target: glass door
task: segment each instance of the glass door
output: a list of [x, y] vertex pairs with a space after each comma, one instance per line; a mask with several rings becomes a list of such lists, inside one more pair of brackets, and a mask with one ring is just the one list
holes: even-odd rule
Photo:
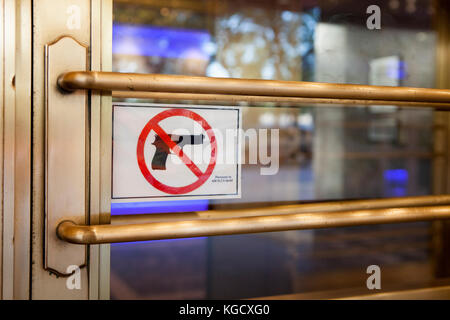
[[[242, 78], [434, 88], [439, 85], [436, 80], [440, 62], [436, 59], [439, 37], [434, 25], [438, 15], [431, 1], [418, 1], [408, 4], [397, 1], [383, 1], [381, 29], [369, 29], [368, 1], [283, 1], [180, 1], [174, 2], [114, 0], [113, 71], [232, 78]], [[447, 273], [438, 239], [443, 237], [443, 224], [426, 222], [402, 224], [283, 232], [252, 235], [228, 236], [115, 244], [111, 245], [111, 299], [235, 299], [287, 295], [332, 297], [375, 293], [432, 286], [446, 282]], [[244, 164], [242, 168], [242, 198], [235, 200], [204, 200], [112, 205], [111, 214], [201, 211], [215, 209], [236, 209], [320, 201], [382, 198], [431, 195], [447, 192], [438, 177], [445, 172], [442, 150], [435, 139], [447, 130], [449, 116], [431, 110], [397, 106], [302, 104], [286, 102], [202, 101], [174, 98], [137, 100], [117, 98], [113, 101], [163, 103], [237, 105], [242, 107], [244, 129], [279, 129], [279, 167], [273, 175], [261, 175], [261, 168], [271, 166], [265, 163]], [[367, 268], [372, 265], [380, 266], [384, 283], [381, 290], [367, 290]]]
[[[380, 297], [450, 298], [450, 274], [449, 201], [450, 81], [448, 77], [449, 7], [445, 1], [347, 1], [131, 0], [0, 0], [2, 73], [2, 169], [0, 243], [1, 297], [7, 299], [174, 299], [319, 298]], [[232, 150], [220, 147], [222, 137], [213, 129], [230, 127], [234, 130]], [[191, 161], [197, 152], [209, 160], [205, 163]], [[163, 174], [181, 166], [179, 175], [167, 178]], [[218, 161], [232, 153], [231, 163]], [[178, 132], [179, 127], [191, 128], [186, 132]]]

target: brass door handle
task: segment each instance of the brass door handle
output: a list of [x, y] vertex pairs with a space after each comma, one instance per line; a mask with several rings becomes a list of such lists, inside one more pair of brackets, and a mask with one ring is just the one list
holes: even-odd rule
[[[330, 206], [330, 211], [317, 211], [310, 205], [290, 205], [256, 209], [217, 211], [209, 211], [192, 213], [192, 217], [177, 221], [166, 216], [158, 221], [158, 215], [147, 216], [149, 222], [138, 221], [139, 215], [112, 217], [112, 224], [88, 226], [78, 225], [70, 221], [63, 221], [57, 228], [58, 237], [65, 241], [76, 244], [92, 244], [141, 241], [209, 236], [241, 234], [338, 227], [423, 221], [450, 219], [450, 206], [441, 204], [448, 204], [449, 196], [428, 196], [390, 199], [336, 202], [341, 205], [333, 207], [333, 203], [319, 203], [314, 205]], [[378, 203], [379, 208], [367, 208], [370, 204]], [[401, 207], [382, 207], [398, 203]], [[220, 219], [214, 218], [215, 213], [219, 215]], [[412, 200], [410, 205], [404, 200]], [[422, 207], [416, 204], [422, 202]]]
[[60, 88], [68, 92], [76, 90], [90, 90], [113, 91], [115, 96], [124, 97], [151, 98], [157, 97], [168, 98], [215, 100], [223, 99], [228, 100], [283, 101], [300, 102], [335, 103], [390, 104], [413, 105], [426, 107], [443, 108], [450, 108], [450, 90], [440, 89], [376, 86], [364, 85], [321, 83], [311, 82], [224, 78], [197, 77], [174, 75], [148, 74], [84, 71], [75, 71], [59, 75], [58, 84]]
[[[155, 217], [142, 217], [134, 216], [112, 217], [112, 225], [82, 226], [69, 221], [61, 222], [57, 229], [58, 236], [65, 241], [77, 244], [89, 244], [136, 241], [266, 232], [391, 223], [445, 219], [450, 218], [450, 209], [448, 196], [431, 196], [375, 200], [366, 200], [360, 203], [348, 202], [336, 207], [336, 204], [315, 204], [323, 207], [319, 210], [303, 205], [285, 206], [246, 210], [226, 211], [211, 211], [200, 213], [186, 213], [182, 216], [193, 215], [194, 219], [174, 220], [154, 222]], [[303, 102], [357, 104], [393, 104], [436, 108], [446, 110], [450, 109], [450, 90], [419, 88], [372, 86], [363, 85], [241, 79], [198, 77], [151, 74], [132, 74], [108, 72], [76, 71], [59, 75], [58, 86], [68, 92], [76, 90], [96, 90], [112, 92], [114, 96], [126, 97], [176, 99], [230, 100]], [[122, 224], [114, 225], [114, 219], [120, 219]], [[135, 222], [147, 218], [152, 222]], [[222, 218], [214, 218], [215, 213]]]

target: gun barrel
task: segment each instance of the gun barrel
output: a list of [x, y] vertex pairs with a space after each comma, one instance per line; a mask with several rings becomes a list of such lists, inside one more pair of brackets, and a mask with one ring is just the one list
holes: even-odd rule
[[172, 140], [178, 144], [181, 147], [185, 145], [198, 145], [203, 144], [204, 139], [204, 135], [202, 134], [200, 135], [188, 135], [176, 136], [172, 136]]

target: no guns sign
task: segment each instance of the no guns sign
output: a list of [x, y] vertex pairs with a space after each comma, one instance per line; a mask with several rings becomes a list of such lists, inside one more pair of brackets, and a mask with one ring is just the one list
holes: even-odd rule
[[241, 174], [240, 161], [241, 156], [239, 130], [241, 126], [241, 109], [234, 107], [162, 105], [158, 104], [138, 104], [116, 103], [113, 107], [113, 153], [112, 202], [149, 201], [175, 199], [188, 199], [239, 198], [241, 193], [240, 178]]

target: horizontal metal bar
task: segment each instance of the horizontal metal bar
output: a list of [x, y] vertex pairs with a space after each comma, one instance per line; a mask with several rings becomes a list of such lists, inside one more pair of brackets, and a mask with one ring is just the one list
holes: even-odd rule
[[225, 219], [245, 217], [307, 213], [348, 211], [353, 210], [382, 209], [382, 208], [427, 206], [450, 205], [450, 195], [434, 195], [432, 196], [416, 196], [391, 198], [336, 201], [320, 202], [284, 205], [240, 209], [222, 210], [224, 209], [192, 212], [182, 212], [170, 213], [150, 214], [116, 215], [111, 215], [111, 224], [116, 225], [177, 221], [215, 219]]
[[403, 290], [396, 286], [389, 289], [383, 288], [383, 292], [379, 293], [367, 293], [368, 289], [357, 288], [343, 289], [324, 291], [288, 294], [272, 296], [267, 296], [256, 298], [252, 298], [252, 300], [328, 300], [332, 299], [337, 300], [446, 300], [450, 299], [450, 286], [448, 280], [440, 280], [427, 283], [428, 287], [424, 288], [418, 288]]
[[76, 244], [94, 244], [141, 241], [209, 236], [228, 235], [310, 229], [354, 226], [380, 224], [449, 219], [450, 215], [450, 206], [433, 206], [427, 207], [392, 208], [342, 211], [336, 212], [296, 213], [281, 215], [275, 215], [231, 218], [227, 219], [164, 222], [124, 225], [101, 225], [87, 226], [77, 225], [70, 221], [64, 221], [57, 227], [57, 233], [60, 239]]
[[450, 103], [450, 90], [438, 89], [397, 87], [323, 83], [310, 82], [223, 78], [199, 77], [172, 75], [150, 74], [135, 74], [127, 73], [74, 71], [59, 76], [58, 83], [61, 88], [67, 91], [71, 91], [79, 89], [87, 89], [109, 91], [132, 91], [153, 92], [207, 94], [217, 94], [251, 96], [292, 97], [327, 99], [378, 100], [433, 103]]
[[[307, 105], [314, 104], [318, 106], [328, 106], [336, 104], [343, 105], [383, 105], [405, 107], [411, 107], [430, 108], [438, 110], [445, 111], [450, 109], [450, 103], [430, 103], [422, 102], [400, 101], [376, 100], [336, 99], [314, 98], [284, 97], [262, 96], [248, 96], [242, 95], [220, 94], [181, 93], [149, 92], [123, 91], [112, 91], [112, 98], [125, 99], [129, 98], [140, 99], [161, 100], [184, 101], [203, 101], [226, 102], [238, 103], [243, 101], [249, 103], [277, 103], [303, 105]], [[253, 107], [253, 105], [248, 106]]]

